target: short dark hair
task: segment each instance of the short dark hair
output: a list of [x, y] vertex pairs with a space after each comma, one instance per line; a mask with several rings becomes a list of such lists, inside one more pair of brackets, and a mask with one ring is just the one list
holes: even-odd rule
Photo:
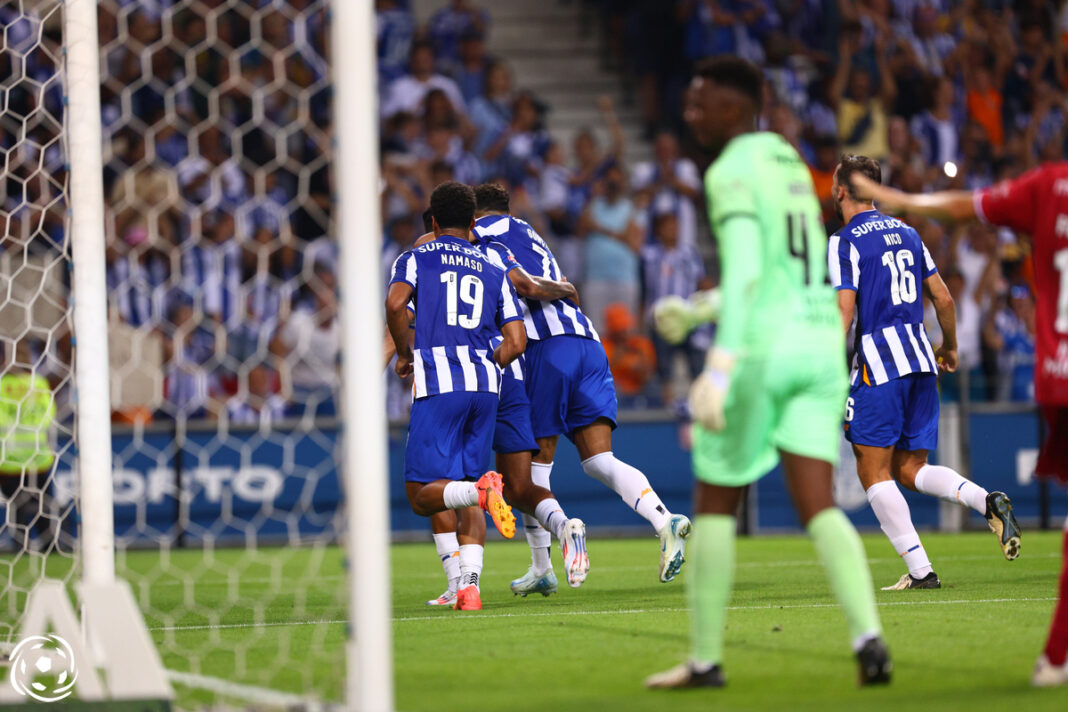
[[510, 209], [509, 204], [510, 199], [508, 191], [501, 185], [496, 183], [483, 183], [475, 188], [476, 203], [478, 211], [488, 211], [503, 212], [507, 213]]
[[695, 75], [740, 92], [752, 101], [758, 110], [762, 104], [763, 84], [763, 75], [756, 65], [738, 56], [727, 55], [702, 60], [696, 65]]
[[424, 232], [431, 232], [433, 228], [433, 215], [432, 210], [428, 207], [422, 214], [422, 221], [424, 229]]
[[850, 179], [853, 173], [859, 173], [867, 177], [876, 183], [882, 183], [881, 168], [879, 162], [872, 158], [866, 156], [853, 154], [842, 154], [839, 165], [837, 169], [838, 185], [845, 187], [850, 197], [854, 200], [859, 199]]
[[436, 186], [430, 197], [430, 211], [439, 228], [444, 229], [453, 228], [465, 230], [469, 229], [474, 219], [475, 207], [475, 198], [473, 190], [467, 185], [454, 181], [448, 181]]

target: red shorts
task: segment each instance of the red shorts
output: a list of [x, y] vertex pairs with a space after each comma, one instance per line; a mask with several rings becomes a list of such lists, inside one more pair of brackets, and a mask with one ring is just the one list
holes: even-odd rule
[[1036, 466], [1035, 477], [1043, 479], [1052, 479], [1068, 486], [1068, 407], [1060, 406], [1040, 406], [1041, 412], [1046, 424], [1046, 436]]

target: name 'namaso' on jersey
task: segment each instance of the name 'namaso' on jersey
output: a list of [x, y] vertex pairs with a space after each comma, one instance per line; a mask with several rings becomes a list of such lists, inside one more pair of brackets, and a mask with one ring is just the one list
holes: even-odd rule
[[857, 292], [857, 316], [854, 385], [859, 376], [875, 386], [912, 373], [937, 373], [937, 364], [923, 325], [922, 282], [938, 270], [917, 232], [901, 221], [870, 209], [858, 214], [829, 240], [828, 249], [829, 274], [833, 285], [838, 290], [851, 289]]
[[[502, 249], [530, 274], [553, 280], [561, 280], [561, 273], [554, 256], [546, 243], [526, 221], [506, 215], [488, 215], [476, 220], [475, 234], [483, 248], [489, 251]], [[599, 341], [599, 337], [592, 324], [577, 305], [566, 299], [545, 302], [523, 298], [522, 303], [524, 321], [528, 339], [541, 340], [560, 335], [576, 335]]]
[[414, 362], [415, 398], [460, 391], [500, 393], [500, 369], [492, 357], [491, 340], [499, 336], [502, 325], [522, 318], [521, 306], [505, 273], [477, 249], [461, 238], [444, 235], [431, 242], [401, 254], [394, 263], [391, 282], [405, 282], [413, 288], [412, 304], [417, 314], [413, 350]]

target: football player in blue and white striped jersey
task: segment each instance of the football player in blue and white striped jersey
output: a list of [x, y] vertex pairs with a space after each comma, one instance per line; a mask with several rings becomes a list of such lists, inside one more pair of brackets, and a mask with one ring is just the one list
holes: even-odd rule
[[[548, 487], [558, 436], [565, 435], [576, 444], [584, 471], [618, 493], [627, 505], [651, 523], [661, 539], [659, 577], [662, 582], [672, 581], [684, 562], [685, 541], [692, 527], [687, 517], [669, 512], [641, 471], [615, 458], [612, 452], [612, 431], [616, 426], [617, 406], [613, 379], [597, 332], [573, 299], [567, 298], [548, 301], [526, 298], [522, 302], [528, 344], [525, 369], [527, 393], [531, 401], [532, 423], [539, 450], [532, 466], [532, 477], [536, 485]], [[478, 242], [488, 250], [507, 252], [530, 274], [554, 280], [563, 278], [558, 265], [546, 242], [527, 223], [509, 215], [509, 195], [502, 186], [484, 183], [475, 190], [479, 210], [474, 231]], [[534, 563], [524, 576], [512, 582], [513, 591], [531, 589], [545, 572], [538, 567], [551, 568], [551, 562], [538, 560], [537, 551], [548, 547], [548, 534], [540, 531], [532, 519], [524, 518]]]
[[[1009, 512], [1003, 526], [1016, 531], [1016, 553], [1005, 550], [1006, 559], [1017, 556], [1019, 530], [1004, 492], [989, 492], [947, 467], [927, 464], [928, 453], [937, 445], [939, 405], [936, 376], [940, 370], [951, 372], [957, 367], [955, 304], [919, 234], [911, 227], [876, 210], [871, 202], [858, 199], [849, 177], [858, 172], [878, 183], [881, 178], [880, 164], [869, 157], [845, 155], [835, 172], [831, 192], [844, 227], [830, 238], [828, 246], [829, 275], [837, 295], [846, 332], [857, 314], [854, 366], [844, 428], [857, 456], [858, 473], [873, 509], [895, 550], [903, 557], [910, 572], [885, 590], [941, 587], [913, 524], [908, 505], [895, 483], [895, 479], [907, 488], [969, 506], [989, 519], [993, 513]], [[924, 329], [921, 285], [932, 301], [943, 333], [943, 344], [933, 350]]]
[[[503, 536], [514, 536], [514, 517], [504, 500], [501, 476], [494, 472], [480, 473], [489, 453], [498, 405], [501, 371], [522, 353], [526, 344], [518, 300], [505, 274], [467, 241], [474, 217], [474, 194], [468, 186], [449, 181], [437, 187], [430, 198], [436, 240], [398, 256], [386, 300], [387, 324], [397, 352], [396, 372], [402, 377], [414, 374], [415, 391], [405, 455], [406, 492], [414, 512], [426, 517], [449, 508], [462, 510], [476, 505], [488, 512]], [[469, 541], [460, 547], [461, 581], [455, 608], [469, 610], [481, 608], [478, 580], [481, 572], [484, 528], [461, 516], [459, 537]], [[409, 302], [419, 314], [411, 341]], [[503, 342], [491, 351], [490, 340], [500, 334]]]
[[[497, 455], [496, 466], [503, 479], [505, 498], [534, 522], [534, 527], [541, 531], [551, 531], [560, 542], [568, 584], [575, 589], [585, 580], [590, 564], [585, 541], [585, 525], [579, 518], [568, 518], [550, 490], [534, 484], [531, 475], [532, 455], [538, 451], [531, 423], [530, 403], [524, 384], [523, 356], [520, 356], [502, 371], [501, 387], [492, 448]], [[574, 287], [569, 283], [532, 276], [520, 267], [514, 257], [504, 247], [503, 251], [483, 250], [491, 262], [505, 271], [517, 294], [530, 299], [551, 299], [577, 296]], [[436, 599], [427, 601], [427, 605], [453, 605], [455, 594], [452, 572], [454, 554], [459, 546], [456, 536], [456, 516], [449, 511], [431, 516], [435, 543], [449, 582], [449, 589]], [[532, 592], [547, 596], [557, 591], [557, 582], [550, 565], [547, 572], [530, 587], [513, 588], [513, 592], [524, 597]], [[415, 241], [416, 248], [435, 239], [432, 231]], [[549, 548], [547, 540], [544, 547], [531, 554], [549, 560]], [[491, 343], [495, 348], [504, 337], [497, 336]]]

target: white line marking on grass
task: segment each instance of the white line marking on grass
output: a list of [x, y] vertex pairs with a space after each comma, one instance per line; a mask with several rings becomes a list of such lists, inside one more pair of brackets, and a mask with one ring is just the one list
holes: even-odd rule
[[[670, 613], [687, 612], [689, 608], [672, 607], [666, 608], [596, 610], [571, 611], [560, 610], [513, 613], [469, 613], [461, 616], [445, 615], [431, 615], [394, 617], [392, 622], [435, 621], [463, 621], [475, 619], [576, 616], [619, 615], [635, 615], [651, 613]], [[184, 625], [152, 627], [148, 631], [186, 631], [255, 628], [345, 624], [347, 620], [317, 620], [313, 621], [280, 621], [264, 623], [251, 623]], [[1009, 598], [887, 601], [877, 602], [877, 606], [948, 605], [1035, 602], [1057, 601], [1057, 597], [1028, 597], [1024, 598]], [[743, 610], [809, 609], [838, 608], [838, 603], [814, 603], [810, 604], [775, 604], [728, 606], [728, 610], [736, 611]]]
[[325, 705], [314, 700], [294, 694], [281, 692], [271, 689], [252, 686], [212, 677], [186, 672], [167, 670], [168, 677], [174, 682], [189, 687], [206, 690], [229, 697], [241, 699], [254, 703], [275, 707], [296, 708], [310, 711], [327, 709]]

